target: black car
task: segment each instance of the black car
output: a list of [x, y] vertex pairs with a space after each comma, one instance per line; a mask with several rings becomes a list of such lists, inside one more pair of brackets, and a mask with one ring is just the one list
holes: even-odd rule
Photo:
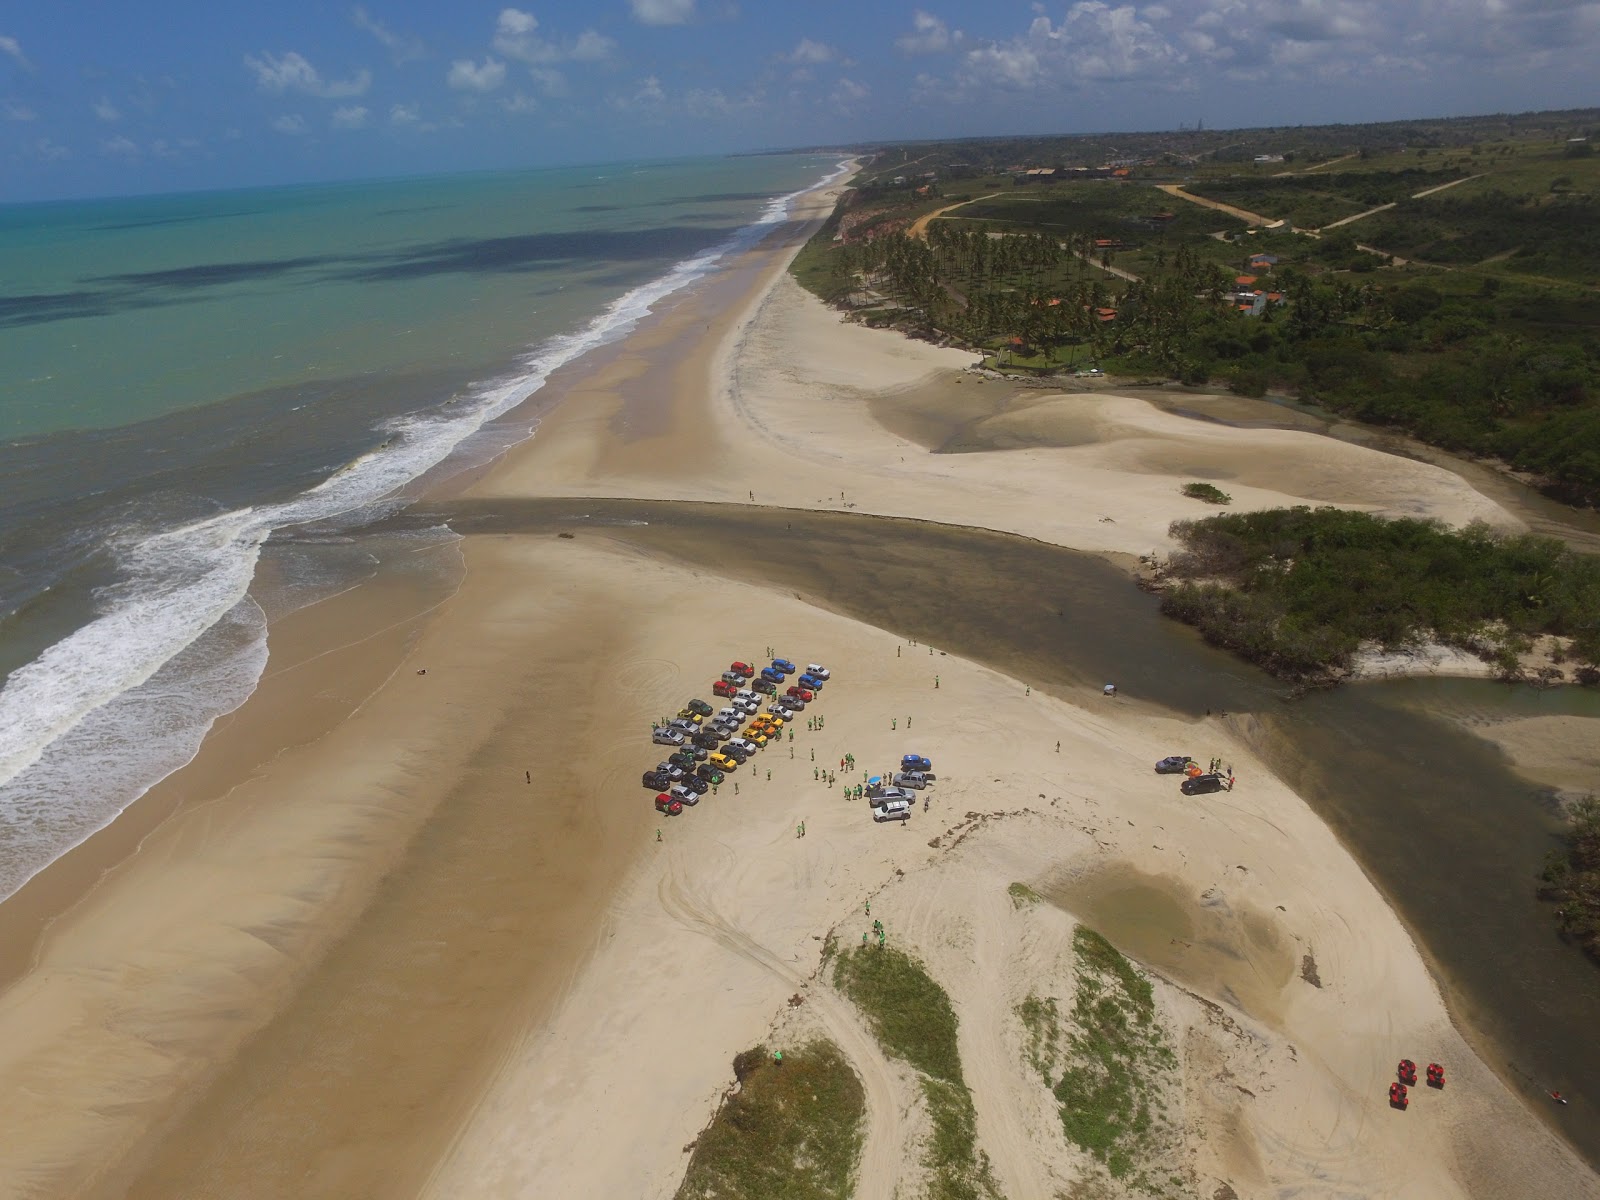
[[1193, 795], [1213, 793], [1226, 790], [1227, 786], [1226, 778], [1217, 774], [1206, 774], [1185, 779], [1181, 785], [1181, 792], [1186, 795]]
[[701, 779], [713, 785], [719, 785], [724, 779], [723, 771], [708, 763], [703, 763], [696, 768], [696, 775]]
[[775, 695], [777, 691], [776, 683], [765, 679], [758, 679], [753, 682], [751, 686], [757, 692], [768, 695]]
[[693, 751], [685, 750], [680, 750], [669, 756], [668, 761], [680, 767], [686, 771], [692, 771], [697, 763]]
[[670, 785], [672, 781], [665, 773], [654, 771], [648, 771], [643, 774], [642, 784], [647, 789], [659, 792], [665, 791]]
[[722, 753], [738, 762], [742, 764], [750, 757], [750, 752], [739, 746], [730, 744], [723, 747]]
[[710, 784], [696, 775], [687, 775], [681, 782], [681, 786], [686, 787], [698, 795], [702, 795], [709, 791]]
[[713, 711], [710, 705], [703, 701], [698, 699], [690, 699], [685, 706], [689, 710], [698, 714], [702, 717], [707, 717], [711, 715]]
[[694, 735], [691, 741], [694, 746], [708, 751], [715, 750], [721, 745], [721, 739], [715, 734], [708, 731], [704, 731]]

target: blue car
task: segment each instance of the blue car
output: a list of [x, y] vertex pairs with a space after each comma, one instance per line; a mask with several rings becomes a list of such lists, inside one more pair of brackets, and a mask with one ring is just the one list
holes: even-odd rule
[[763, 668], [760, 674], [761, 678], [775, 684], [782, 682], [785, 678], [783, 672], [772, 667]]
[[823, 685], [824, 681], [808, 673], [799, 676], [798, 681], [799, 686], [814, 692], [819, 692]]
[[902, 757], [902, 771], [928, 772], [932, 769], [931, 760], [914, 754], [909, 754]]
[[786, 675], [793, 674], [797, 669], [794, 663], [788, 660], [779, 658], [775, 658], [772, 662], [772, 666]]

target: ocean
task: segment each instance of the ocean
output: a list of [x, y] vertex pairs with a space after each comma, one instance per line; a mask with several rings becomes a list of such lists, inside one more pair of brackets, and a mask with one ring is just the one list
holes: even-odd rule
[[[533, 428], [500, 420], [536, 395], [552, 370], [623, 335], [660, 300], [700, 278], [785, 217], [790, 197], [839, 169], [832, 157], [792, 155], [653, 162], [0, 208], [0, 899], [114, 818], [151, 786], [192, 759], [210, 725], [250, 696], [265, 664], [267, 621], [348, 585], [370, 567], [372, 547], [359, 548], [354, 533], [406, 503], [408, 485], [488, 456]], [[263, 549], [286, 543], [262, 572]]]

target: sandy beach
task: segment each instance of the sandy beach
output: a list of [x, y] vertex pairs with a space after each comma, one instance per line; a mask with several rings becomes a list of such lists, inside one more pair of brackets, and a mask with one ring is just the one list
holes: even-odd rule
[[[1177, 491], [1186, 479], [1222, 480], [1241, 508], [1324, 502], [1520, 529], [1518, 518], [1446, 469], [1290, 429], [1240, 429], [1183, 418], [1133, 396], [1020, 393], [965, 372], [972, 356], [843, 323], [783, 273], [833, 195], [801, 200], [793, 222], [703, 284], [674, 297], [627, 339], [555, 374], [537, 434], [486, 471], [441, 486], [437, 502], [511, 514], [497, 531], [469, 533], [422, 571], [395, 570], [273, 626], [268, 673], [252, 699], [216, 729], [195, 761], [0, 909], [1, 1194], [23, 1196], [670, 1197], [745, 1048], [824, 1035], [844, 1050], [868, 1094], [859, 1197], [918, 1194], [916, 1086], [820, 969], [827, 936], [855, 943], [868, 899], [896, 945], [920, 956], [953, 998], [982, 1147], [1006, 1196], [1053, 1196], [1103, 1183], [1097, 1164], [1066, 1140], [1049, 1092], [1028, 1062], [1017, 1007], [1027, 996], [1071, 997], [1075, 921], [1093, 923], [1152, 975], [1159, 1011], [1181, 1053], [1178, 1134], [1164, 1163], [1200, 1196], [1600, 1197], [1600, 1179], [1477, 1057], [1408, 932], [1333, 832], [1254, 753], [1248, 727], [1222, 718], [1184, 719], [1137, 698], [1048, 690], [913, 638], [886, 600], [875, 623], [758, 578], [704, 543], [692, 558], [595, 521], [518, 526], [518, 502], [610, 498], [905, 518], [999, 531], [1122, 560], [1170, 549], [1169, 524], [1201, 513]], [[657, 817], [639, 785], [651, 721], [767, 647], [835, 669], [817, 705], [825, 730], [797, 729], [681, 817]], [[910, 824], [881, 826], [815, 775], [847, 754], [876, 770], [913, 748], [934, 758], [940, 780]], [[1188, 801], [1150, 763], [1173, 752], [1222, 757], [1241, 781], [1232, 792]], [[1396, 1115], [1381, 1098], [1399, 1057], [1448, 1063], [1451, 1085]], [[1518, 765], [1575, 729], [1541, 725], [1506, 733]], [[961, 453], [929, 453], [958, 433]]]

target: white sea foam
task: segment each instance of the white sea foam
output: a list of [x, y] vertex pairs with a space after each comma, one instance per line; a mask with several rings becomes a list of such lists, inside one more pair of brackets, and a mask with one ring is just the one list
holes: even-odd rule
[[[240, 641], [260, 611], [247, 597], [263, 544], [275, 530], [367, 511], [444, 460], [478, 429], [532, 397], [557, 368], [628, 333], [658, 302], [703, 277], [723, 259], [752, 245], [786, 216], [797, 192], [771, 200], [756, 220], [726, 240], [617, 298], [579, 331], [550, 339], [527, 355], [514, 375], [479, 386], [443, 413], [416, 415], [393, 422], [385, 445], [340, 469], [319, 485], [285, 503], [233, 510], [153, 533], [131, 533], [115, 548], [124, 570], [122, 581], [102, 592], [97, 616], [12, 673], [0, 691], [0, 898], [107, 822], [159, 779], [190, 760], [213, 720], [244, 702], [265, 663], [264, 628]], [[834, 182], [849, 168], [843, 163], [821, 182]]]

